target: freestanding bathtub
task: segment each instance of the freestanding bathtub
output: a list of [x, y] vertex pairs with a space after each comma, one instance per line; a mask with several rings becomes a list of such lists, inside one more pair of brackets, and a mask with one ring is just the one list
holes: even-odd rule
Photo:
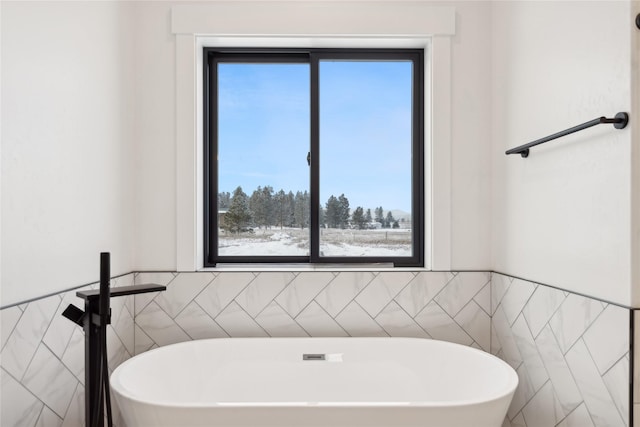
[[118, 367], [111, 376], [111, 386], [127, 427], [189, 426], [302, 427], [408, 426], [437, 427], [500, 427], [518, 382], [517, 374], [509, 365], [489, 354], [473, 348], [441, 341], [409, 338], [229, 338], [193, 341], [166, 346], [133, 357]]

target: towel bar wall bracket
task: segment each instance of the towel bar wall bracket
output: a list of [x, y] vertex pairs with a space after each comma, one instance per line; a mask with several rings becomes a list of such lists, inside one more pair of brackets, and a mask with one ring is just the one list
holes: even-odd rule
[[506, 155], [513, 154], [519, 154], [524, 158], [528, 157], [529, 153], [529, 149], [535, 146], [585, 129], [600, 124], [612, 124], [617, 129], [622, 129], [626, 127], [629, 121], [628, 113], [624, 112], [619, 112], [612, 118], [600, 117], [584, 123], [548, 136], [518, 147], [510, 149], [505, 152]]

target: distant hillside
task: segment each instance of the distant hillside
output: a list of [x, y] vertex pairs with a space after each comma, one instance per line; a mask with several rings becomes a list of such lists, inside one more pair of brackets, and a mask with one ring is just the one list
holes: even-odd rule
[[[396, 220], [399, 220], [403, 218], [406, 220], [411, 220], [411, 214], [402, 210], [396, 209], [392, 209], [391, 212], [393, 216]], [[386, 216], [386, 212], [385, 210], [385, 214]]]
[[[392, 209], [391, 212], [394, 218], [394, 219], [399, 220], [404, 218], [406, 220], [410, 221], [411, 219], [411, 213], [398, 209]], [[376, 208], [370, 208], [371, 210], [372, 215], [374, 215], [375, 209]], [[384, 209], [384, 214], [386, 217], [388, 210]], [[366, 208], [365, 211], [366, 213]]]

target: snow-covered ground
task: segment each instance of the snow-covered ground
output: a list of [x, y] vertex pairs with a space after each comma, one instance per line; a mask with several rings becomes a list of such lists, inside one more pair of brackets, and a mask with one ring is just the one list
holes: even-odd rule
[[[403, 229], [373, 230], [345, 230], [323, 229], [321, 235], [321, 252], [325, 256], [411, 256], [411, 235], [410, 230]], [[226, 256], [309, 256], [309, 230], [286, 229], [257, 230], [253, 233], [244, 233], [240, 235], [219, 235], [219, 255]]]

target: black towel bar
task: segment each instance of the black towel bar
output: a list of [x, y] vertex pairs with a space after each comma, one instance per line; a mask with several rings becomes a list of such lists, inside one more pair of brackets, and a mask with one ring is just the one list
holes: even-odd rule
[[505, 155], [514, 154], [519, 154], [524, 158], [528, 157], [530, 148], [537, 145], [571, 134], [596, 125], [608, 123], [613, 124], [616, 129], [622, 129], [627, 126], [629, 119], [627, 112], [619, 112], [612, 118], [600, 117], [587, 122], [534, 141], [506, 151]]

